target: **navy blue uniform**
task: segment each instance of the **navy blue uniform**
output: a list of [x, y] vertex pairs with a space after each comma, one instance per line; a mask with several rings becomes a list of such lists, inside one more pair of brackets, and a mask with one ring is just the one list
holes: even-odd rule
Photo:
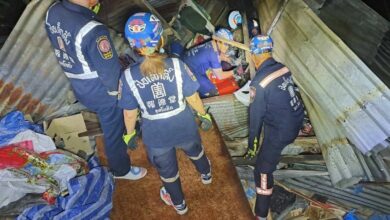
[[186, 103], [185, 97], [189, 97], [195, 93], [199, 86], [195, 78], [182, 61], [175, 58], [166, 58], [165, 61], [166, 66], [163, 74], [152, 74], [148, 76], [141, 75], [140, 64], [136, 64], [125, 70], [125, 72], [120, 81], [120, 94], [119, 106], [127, 110], [140, 109], [142, 118], [141, 126], [142, 134], [142, 139], [146, 146], [149, 160], [157, 169], [165, 187], [171, 197], [172, 201], [175, 205], [181, 204], [184, 198], [181, 187], [176, 156], [176, 148], [181, 148], [191, 159], [200, 173], [205, 174], [210, 173], [210, 168], [208, 160], [202, 147], [197, 125], [191, 109]]
[[122, 110], [116, 106], [117, 102], [116, 96], [109, 96], [108, 91], [112, 94], [117, 91], [120, 72], [120, 66], [118, 58], [110, 38], [108, 30], [104, 25], [94, 20], [96, 15], [87, 8], [72, 3], [67, 0], [55, 3], [48, 9], [45, 24], [48, 35], [59, 63], [70, 82], [76, 97], [79, 101], [89, 109], [97, 113], [104, 133], [106, 154], [108, 158], [109, 164], [114, 174], [120, 176], [126, 174], [130, 169], [130, 160], [126, 152], [127, 148], [121, 137], [122, 137], [124, 129], [123, 114]]
[[207, 73], [210, 70], [215, 69], [222, 68], [221, 63], [218, 52], [213, 49], [212, 41], [210, 41], [199, 45], [198, 45], [185, 52], [182, 57], [183, 60], [189, 67], [195, 75], [200, 84], [199, 93], [202, 98], [207, 97], [218, 95], [218, 91], [215, 85], [211, 82]]
[[249, 107], [250, 122], [249, 139], [249, 146], [253, 146], [255, 138], [259, 139], [262, 128], [264, 124], [264, 139], [257, 158], [254, 174], [255, 176], [257, 196], [255, 212], [258, 216], [265, 217], [268, 211], [269, 203], [273, 185], [273, 178], [272, 174], [278, 164], [283, 148], [294, 141], [298, 134], [303, 122], [304, 112], [302, 103], [294, 90], [294, 84], [290, 72], [284, 65], [276, 62], [272, 57], [263, 63], [259, 68], [253, 80], [250, 85], [250, 91], [251, 103]]

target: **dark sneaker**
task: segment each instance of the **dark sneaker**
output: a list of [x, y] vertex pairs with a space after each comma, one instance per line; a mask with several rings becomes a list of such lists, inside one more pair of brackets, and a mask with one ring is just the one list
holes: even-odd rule
[[160, 197], [166, 205], [168, 205], [173, 206], [176, 211], [179, 215], [183, 215], [187, 213], [188, 209], [187, 205], [186, 204], [184, 199], [181, 204], [177, 205], [174, 205], [171, 200], [169, 193], [166, 191], [165, 187], [161, 187], [160, 192]]

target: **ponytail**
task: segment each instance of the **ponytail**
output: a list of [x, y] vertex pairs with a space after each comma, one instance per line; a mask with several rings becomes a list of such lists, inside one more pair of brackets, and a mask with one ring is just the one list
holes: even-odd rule
[[156, 52], [157, 49], [157, 51], [163, 46], [164, 42], [163, 37], [161, 37], [161, 38], [158, 43], [158, 44], [155, 48], [147, 47], [146, 47], [139, 49], [140, 54], [144, 56], [145, 58], [143, 62], [141, 63], [140, 67], [141, 73], [145, 76], [147, 76], [153, 74], [163, 74], [165, 69], [165, 62], [164, 60], [167, 56], [163, 54]]
[[145, 55], [145, 58], [143, 62], [141, 63], [140, 67], [141, 73], [145, 76], [147, 76], [153, 74], [164, 74], [165, 64], [164, 58], [165, 60], [166, 56], [165, 54], [154, 53], [150, 55]]

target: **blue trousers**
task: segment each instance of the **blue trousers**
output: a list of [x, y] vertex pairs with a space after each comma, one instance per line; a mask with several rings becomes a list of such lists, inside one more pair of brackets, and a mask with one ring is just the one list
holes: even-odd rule
[[125, 127], [124, 123], [123, 110], [115, 105], [107, 107], [101, 107], [97, 109], [97, 114], [99, 118], [101, 127], [103, 131], [104, 135], [105, 149], [105, 153], [107, 157], [110, 169], [115, 176], [122, 176], [126, 174], [130, 171], [130, 159], [127, 153], [127, 147], [125, 143], [122, 138], [124, 131]]
[[184, 199], [179, 174], [178, 164], [176, 154], [176, 149], [182, 149], [185, 153], [191, 160], [200, 174], [208, 174], [211, 170], [210, 164], [201, 144], [200, 139], [199, 141], [193, 142], [193, 141], [185, 143], [175, 147], [161, 148], [156, 149], [154, 148], [147, 148], [148, 152], [148, 157], [151, 163], [154, 165], [158, 172], [165, 188], [170, 195], [172, 200], [173, 204], [177, 205], [182, 203]]
[[281, 157], [281, 153], [284, 147], [293, 142], [298, 135], [300, 129], [302, 125], [303, 118], [298, 118], [296, 123], [292, 124], [289, 129], [281, 129], [276, 126], [264, 124], [264, 139], [257, 157], [254, 173], [254, 177], [256, 186], [256, 191], [257, 195], [256, 197], [255, 212], [257, 216], [263, 217], [267, 217], [270, 204], [273, 187], [274, 186], [273, 173], [276, 169], [276, 167], [279, 162]]

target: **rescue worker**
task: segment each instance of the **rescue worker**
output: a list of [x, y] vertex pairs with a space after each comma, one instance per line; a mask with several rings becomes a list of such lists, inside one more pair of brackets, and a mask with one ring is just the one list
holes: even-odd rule
[[[272, 57], [273, 42], [269, 36], [258, 35], [251, 40], [250, 48], [252, 55], [251, 56], [257, 70], [256, 74], [250, 85], [249, 125], [249, 129], [248, 150], [246, 154], [247, 159], [257, 156], [254, 173], [257, 197], [256, 196], [255, 212], [257, 219], [266, 219], [268, 212], [274, 183], [273, 180], [273, 174], [280, 159], [283, 148], [294, 141], [298, 134], [303, 122], [304, 114], [303, 104], [295, 92], [294, 87], [294, 83], [289, 69], [282, 64], [275, 61]], [[258, 151], [260, 133], [264, 125], [264, 138], [260, 150]]]
[[[202, 98], [210, 97], [220, 95], [220, 93], [217, 88], [215, 84], [213, 84], [212, 79], [225, 80], [233, 77], [235, 71], [241, 71], [237, 74], [243, 74], [243, 68], [237, 68], [233, 70], [227, 71], [223, 71], [221, 61], [224, 61], [230, 63], [232, 62], [230, 58], [227, 54], [229, 50], [229, 45], [215, 40], [212, 40], [205, 43], [196, 46], [190, 49], [183, 54], [181, 58], [188, 66], [194, 74], [198, 81], [199, 81], [200, 87], [198, 91]], [[217, 36], [229, 40], [233, 40], [233, 36], [231, 32], [225, 28], [221, 28], [214, 34]], [[235, 85], [231, 92], [233, 92], [239, 87]], [[233, 78], [232, 82], [235, 82]]]
[[125, 142], [135, 142], [136, 135], [135, 126], [138, 108], [141, 112], [141, 124], [142, 138], [146, 148], [149, 160], [157, 170], [164, 186], [160, 189], [160, 198], [168, 205], [172, 205], [178, 214], [185, 214], [188, 210], [182, 191], [176, 155], [176, 149], [182, 149], [191, 160], [200, 174], [200, 179], [203, 184], [209, 184], [212, 180], [210, 163], [204, 151], [193, 113], [188, 104], [196, 111], [206, 130], [211, 129], [211, 117], [206, 112], [197, 92], [199, 85], [189, 69], [178, 58], [169, 58], [159, 52], [163, 46], [162, 25], [159, 19], [150, 13], [136, 13], [127, 20], [125, 28], [125, 35], [131, 46], [137, 49], [143, 59], [142, 63], [135, 64], [126, 69], [120, 81], [120, 91], [119, 106], [123, 108], [127, 133], [124, 137]]
[[111, 170], [116, 178], [134, 180], [142, 178], [146, 175], [146, 169], [134, 166], [130, 166], [130, 159], [127, 153], [127, 147], [121, 138], [124, 132], [123, 111], [117, 105], [117, 92], [121, 66], [116, 52], [111, 41], [108, 29], [102, 24], [95, 20], [97, 10], [100, 6], [97, 0], [64, 0], [55, 3], [48, 9], [45, 22], [47, 33], [59, 63], [70, 82], [74, 93], [78, 100], [90, 110], [96, 112], [99, 118], [100, 124], [104, 133], [105, 151]]

